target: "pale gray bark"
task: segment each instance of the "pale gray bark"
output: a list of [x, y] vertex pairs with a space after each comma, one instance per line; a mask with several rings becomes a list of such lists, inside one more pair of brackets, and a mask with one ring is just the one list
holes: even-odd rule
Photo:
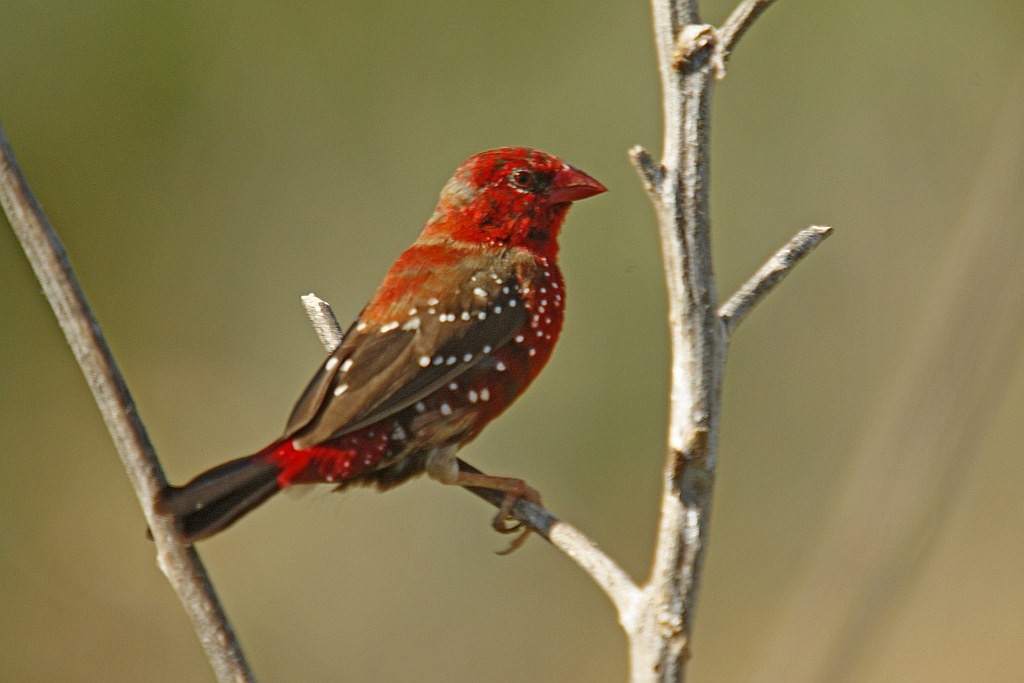
[[0, 127], [0, 201], [50, 304], [91, 390], [141, 506], [156, 546], [158, 564], [178, 596], [196, 631], [219, 681], [223, 683], [240, 683], [255, 680], [196, 551], [178, 542], [172, 521], [154, 511], [154, 500], [167, 481], [121, 374], [72, 270], [63, 246], [32, 193], [17, 164], [4, 132]]

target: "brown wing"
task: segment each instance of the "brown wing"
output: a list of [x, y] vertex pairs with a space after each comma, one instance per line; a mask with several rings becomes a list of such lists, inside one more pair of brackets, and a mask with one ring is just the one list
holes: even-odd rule
[[436, 288], [422, 285], [417, 291], [430, 292], [432, 296], [404, 297], [394, 308], [395, 316], [375, 316], [371, 323], [366, 310], [313, 378], [292, 412], [284, 436], [294, 438], [298, 447], [307, 447], [371, 424], [403, 410], [451, 381], [511, 340], [526, 322], [527, 313], [522, 303], [520, 284], [510, 263], [502, 272], [467, 269], [467, 277], [454, 284], [444, 272], [434, 275], [439, 280], [443, 277], [449, 292], [435, 298]]

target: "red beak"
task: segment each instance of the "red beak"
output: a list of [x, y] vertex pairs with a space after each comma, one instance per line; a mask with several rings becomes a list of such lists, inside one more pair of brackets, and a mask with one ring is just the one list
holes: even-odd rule
[[604, 185], [582, 171], [567, 165], [554, 175], [548, 195], [549, 200], [551, 204], [566, 203], [583, 199], [608, 191]]

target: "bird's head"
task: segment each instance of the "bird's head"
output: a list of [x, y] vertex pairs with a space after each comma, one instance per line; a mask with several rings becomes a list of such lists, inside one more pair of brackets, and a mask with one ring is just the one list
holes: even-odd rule
[[472, 156], [462, 164], [442, 190], [438, 205], [423, 233], [423, 237], [486, 245], [523, 247], [540, 255], [552, 257], [557, 253], [557, 237], [566, 212], [571, 203], [607, 191], [601, 183], [558, 158], [534, 149], [519, 147], [507, 147], [486, 151]]

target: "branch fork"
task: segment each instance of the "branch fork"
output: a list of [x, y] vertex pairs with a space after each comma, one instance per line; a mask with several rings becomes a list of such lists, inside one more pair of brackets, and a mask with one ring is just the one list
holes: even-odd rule
[[633, 147], [628, 154], [655, 209], [659, 226], [669, 302], [669, 331], [671, 343], [671, 374], [668, 439], [659, 529], [650, 580], [641, 588], [645, 608], [636, 620], [622, 620], [629, 641], [632, 683], [683, 681], [691, 649], [692, 629], [706, 545], [715, 473], [722, 380], [729, 338], [741, 321], [832, 230], [815, 226], [798, 232], [719, 309], [711, 259], [708, 184], [710, 98], [712, 82], [725, 76], [725, 67], [738, 40], [773, 0], [743, 0], [720, 29], [699, 22], [696, 0], [652, 0], [655, 39], [662, 87], [665, 120], [662, 159], [658, 162], [644, 147]]
[[722, 79], [725, 75], [725, 61], [724, 56], [718, 48], [719, 43], [718, 30], [714, 26], [707, 24], [688, 24], [681, 32], [672, 56], [672, 67], [680, 71], [690, 64], [697, 54], [706, 49], [710, 49], [712, 64], [717, 78]]

